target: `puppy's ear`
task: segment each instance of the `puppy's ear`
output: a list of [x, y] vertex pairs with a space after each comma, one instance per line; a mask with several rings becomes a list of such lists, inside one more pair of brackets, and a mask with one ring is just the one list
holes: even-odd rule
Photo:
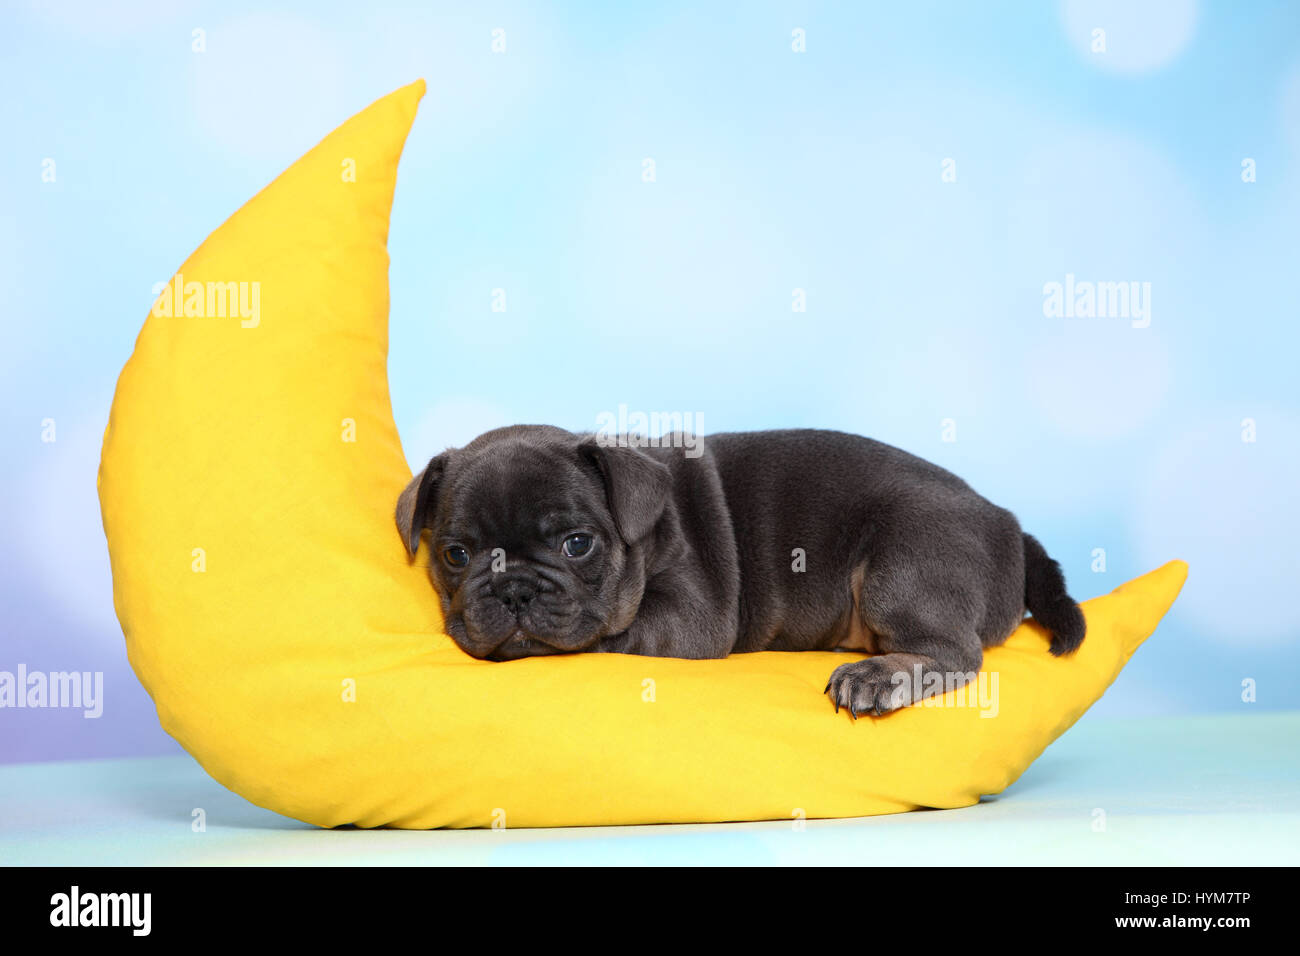
[[424, 470], [414, 476], [399, 497], [396, 509], [396, 523], [408, 553], [413, 556], [418, 549], [423, 530], [426, 526], [427, 514], [430, 502], [435, 499], [438, 486], [444, 472], [449, 452], [444, 452], [431, 460]]
[[608, 504], [622, 538], [630, 545], [648, 534], [659, 520], [667, 504], [673, 476], [667, 466], [634, 447], [608, 446], [593, 440], [585, 440], [578, 447], [579, 455], [596, 468], [604, 482]]

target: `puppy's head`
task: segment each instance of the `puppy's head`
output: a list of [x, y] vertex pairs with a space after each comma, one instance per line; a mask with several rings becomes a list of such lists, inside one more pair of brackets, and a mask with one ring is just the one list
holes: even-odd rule
[[396, 511], [397, 526], [409, 554], [417, 554], [424, 530], [429, 530], [430, 575], [443, 605], [447, 631], [462, 649], [475, 657], [498, 660], [592, 649], [602, 637], [621, 633], [630, 625], [644, 593], [646, 554], [668, 502], [671, 478], [667, 467], [636, 448], [601, 445], [593, 438], [546, 426], [512, 426], [485, 433], [465, 447], [440, 454], [401, 492]]

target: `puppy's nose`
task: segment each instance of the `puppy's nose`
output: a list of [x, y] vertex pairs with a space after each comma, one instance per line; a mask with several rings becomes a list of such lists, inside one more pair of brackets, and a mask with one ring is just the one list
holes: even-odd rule
[[498, 597], [508, 610], [517, 615], [526, 610], [536, 592], [534, 587], [527, 582], [517, 579], [513, 579], [506, 582], [499, 588], [495, 589]]

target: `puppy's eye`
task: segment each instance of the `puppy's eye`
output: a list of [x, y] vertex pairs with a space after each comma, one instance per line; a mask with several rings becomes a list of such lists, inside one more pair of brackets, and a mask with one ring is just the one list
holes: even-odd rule
[[591, 549], [594, 543], [593, 535], [582, 533], [575, 533], [565, 538], [562, 544], [562, 551], [567, 557], [574, 558], [586, 555]]
[[469, 553], [464, 547], [458, 546], [451, 546], [443, 550], [443, 556], [444, 560], [450, 567], [458, 569], [464, 568], [469, 563]]

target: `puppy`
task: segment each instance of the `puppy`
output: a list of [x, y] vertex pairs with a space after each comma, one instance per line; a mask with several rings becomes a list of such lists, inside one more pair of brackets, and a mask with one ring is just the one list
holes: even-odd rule
[[433, 458], [400, 494], [395, 518], [408, 554], [416, 555], [424, 531], [431, 532], [430, 576], [442, 603], [448, 633], [469, 655], [494, 661], [591, 650], [682, 658], [720, 658], [734, 652], [850, 649], [873, 654], [835, 669], [826, 689], [838, 712], [882, 714], [974, 679], [985, 647], [1001, 644], [1029, 612], [1051, 632], [1051, 653], [1068, 654], [1084, 640], [1083, 613], [1067, 593], [1060, 568], [1011, 513], [988, 502], [950, 472], [896, 448], [855, 435], [818, 429], [715, 434], [699, 442], [666, 435], [650, 447], [637, 447], [638, 438], [580, 435], [550, 426], [522, 425], [497, 429]]

